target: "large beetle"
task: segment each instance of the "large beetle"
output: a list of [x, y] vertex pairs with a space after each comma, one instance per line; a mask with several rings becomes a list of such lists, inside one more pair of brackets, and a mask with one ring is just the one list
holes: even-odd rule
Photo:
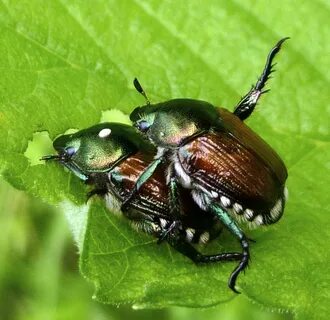
[[[54, 140], [53, 145], [58, 154], [45, 156], [43, 160], [54, 160], [66, 167], [82, 180], [93, 186], [93, 190], [88, 194], [88, 198], [96, 194], [105, 198], [107, 205], [112, 212], [120, 212], [121, 203], [131, 192], [139, 176], [148, 166], [152, 161], [155, 154], [155, 149], [150, 143], [142, 138], [133, 127], [117, 123], [102, 123], [74, 133], [60, 136]], [[175, 219], [170, 215], [168, 194], [168, 190], [163, 173], [164, 168], [159, 166], [152, 177], [141, 187], [132, 200], [128, 209], [123, 212], [124, 216], [129, 219], [135, 228], [157, 237], [159, 241], [165, 240], [174, 248], [194, 261], [200, 263], [239, 260], [243, 257], [241, 253], [230, 252], [211, 255], [202, 255], [191, 243], [205, 243], [219, 235], [222, 227], [218, 220], [210, 213], [204, 212], [192, 201], [190, 193], [183, 189], [179, 191], [181, 196], [180, 203], [181, 209], [180, 226], [171, 232], [169, 231]]]
[[217, 108], [207, 102], [189, 99], [176, 99], [151, 105], [137, 79], [134, 80], [135, 89], [146, 97], [147, 104], [134, 109], [130, 116], [135, 127], [147, 137], [158, 148], [158, 152], [154, 160], [139, 178], [134, 188], [123, 204], [123, 210], [129, 206], [133, 196], [153, 174], [158, 165], [167, 165], [166, 181], [171, 199], [170, 204], [171, 215], [177, 217], [167, 234], [175, 231], [176, 226], [180, 227], [180, 207], [175, 199], [180, 199], [178, 185], [190, 190], [193, 198], [200, 208], [206, 212], [211, 212], [240, 242], [242, 249], [242, 259], [229, 278], [229, 287], [236, 292], [235, 283], [239, 273], [247, 267], [249, 260], [249, 246], [248, 239], [238, 224], [242, 220], [254, 225], [264, 225], [271, 224], [279, 220], [283, 213], [286, 196], [285, 182], [287, 178], [287, 171], [283, 162], [273, 149], [249, 128], [243, 122], [253, 111], [261, 95], [267, 91], [263, 89], [268, 78], [273, 71], [273, 59], [280, 49], [282, 44], [288, 38], [283, 38], [273, 47], [268, 55], [265, 67], [257, 82], [241, 100], [235, 108], [233, 113], [221, 108]]

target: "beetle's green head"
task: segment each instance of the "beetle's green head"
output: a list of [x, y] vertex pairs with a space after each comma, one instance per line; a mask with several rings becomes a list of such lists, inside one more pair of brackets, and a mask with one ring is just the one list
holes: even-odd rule
[[87, 180], [91, 174], [96, 173], [108, 172], [116, 163], [132, 154], [136, 153], [139, 150], [150, 150], [150, 146], [137, 134], [133, 128], [127, 125], [116, 123], [102, 123], [72, 134], [61, 135], [53, 141], [53, 146], [58, 154], [54, 155], [44, 156], [42, 160], [56, 160], [66, 167], [82, 180]]
[[208, 130], [212, 127], [221, 125], [221, 120], [215, 107], [207, 102], [190, 99], [176, 99], [156, 104], [148, 104], [134, 109], [130, 116], [130, 118], [136, 128], [147, 136], [152, 143], [160, 147], [169, 148], [174, 148], [180, 145], [184, 140], [197, 133], [204, 130]]

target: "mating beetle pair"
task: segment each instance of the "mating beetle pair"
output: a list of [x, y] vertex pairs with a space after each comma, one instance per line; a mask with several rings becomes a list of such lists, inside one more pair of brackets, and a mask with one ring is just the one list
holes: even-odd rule
[[[241, 220], [256, 225], [266, 225], [278, 221], [282, 215], [285, 203], [285, 184], [287, 172], [284, 164], [275, 151], [250, 129], [243, 122], [253, 111], [266, 83], [272, 71], [272, 61], [287, 38], [283, 38], [273, 47], [268, 56], [264, 70], [256, 84], [239, 102], [233, 113], [221, 108], [217, 108], [207, 102], [188, 99], [176, 99], [157, 104], [151, 104], [138, 81], [134, 80], [135, 87], [146, 99], [146, 105], [134, 109], [130, 116], [134, 126], [149, 140], [144, 140], [132, 127], [111, 123], [100, 124], [73, 134], [61, 136], [53, 142], [58, 155], [44, 156], [44, 160], [55, 159], [75, 173], [81, 179], [96, 187], [89, 195], [98, 194], [103, 195], [112, 210], [119, 210], [140, 229], [157, 237], [160, 241], [165, 240], [176, 249], [196, 262], [232, 261], [236, 259], [239, 263], [230, 276], [228, 284], [231, 289], [236, 292], [235, 285], [238, 274], [247, 267], [249, 259], [249, 241], [238, 224]], [[226, 227], [241, 243], [242, 253], [236, 252], [202, 255], [190, 244], [196, 242], [206, 242], [218, 234], [221, 226]]]

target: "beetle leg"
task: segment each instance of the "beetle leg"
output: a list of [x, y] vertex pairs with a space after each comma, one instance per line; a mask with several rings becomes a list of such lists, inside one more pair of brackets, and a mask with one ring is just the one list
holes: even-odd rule
[[266, 63], [262, 73], [257, 82], [250, 90], [246, 95], [242, 97], [242, 98], [238, 104], [235, 108], [233, 113], [238, 116], [242, 120], [248, 118], [253, 111], [259, 99], [262, 94], [267, 92], [270, 90], [262, 90], [264, 87], [271, 73], [274, 72], [273, 68], [275, 64], [272, 63], [273, 59], [280, 50], [282, 45], [285, 40], [290, 39], [287, 37], [282, 39], [272, 48], [267, 57]]
[[249, 259], [250, 258], [249, 251], [249, 246], [247, 238], [231, 216], [223, 209], [219, 206], [215, 204], [210, 205], [210, 209], [220, 220], [227, 228], [240, 242], [241, 246], [243, 250], [240, 263], [234, 270], [230, 276], [228, 283], [229, 288], [233, 290], [234, 292], [239, 293], [235, 288], [235, 284], [238, 276], [248, 265]]
[[[205, 263], [221, 261], [231, 261], [242, 260], [242, 253], [221, 253], [213, 255], [204, 255], [197, 251], [192, 245], [187, 242], [180, 232], [179, 227], [181, 226], [180, 221], [174, 220], [169, 227], [162, 232], [158, 241], [159, 243], [166, 238], [170, 245], [178, 251], [184, 255], [188, 257], [196, 263]], [[172, 169], [170, 176], [168, 184], [169, 188], [169, 199], [171, 215], [175, 218], [176, 217], [180, 217], [181, 210], [180, 201], [177, 183], [175, 176]]]
[[167, 184], [169, 192], [168, 197], [170, 213], [170, 217], [174, 219], [169, 226], [166, 226], [162, 231], [160, 236], [158, 240], [158, 244], [162, 242], [167, 236], [170, 233], [181, 227], [180, 217], [182, 216], [181, 209], [180, 197], [179, 193], [177, 180], [175, 175], [173, 166], [170, 166], [169, 169], [168, 179]]
[[186, 256], [196, 263], [204, 263], [224, 261], [233, 261], [242, 260], [242, 254], [235, 252], [222, 253], [211, 255], [203, 255], [184, 239], [184, 237], [178, 233], [170, 233], [167, 238], [168, 243], [175, 249], [182, 254]]
[[178, 189], [178, 183], [173, 164], [169, 166], [169, 172], [167, 178], [167, 185], [169, 192], [168, 198], [170, 211], [170, 214], [173, 219], [178, 219], [183, 216], [182, 215], [181, 209], [182, 207], [180, 199], [180, 193]]
[[160, 158], [156, 159], [150, 163], [143, 173], [140, 175], [135, 184], [129, 195], [127, 197], [122, 203], [121, 207], [121, 211], [127, 211], [127, 210], [132, 199], [136, 194], [145, 182], [150, 178], [162, 161], [164, 159]]
[[170, 217], [174, 219], [169, 226], [166, 226], [162, 231], [158, 240], [158, 244], [162, 242], [167, 237], [169, 233], [174, 232], [176, 229], [181, 227], [180, 216], [182, 215], [181, 212], [181, 206], [179, 194], [177, 181], [174, 173], [173, 166], [170, 166], [169, 169], [168, 179], [167, 184], [169, 192], [168, 197], [170, 213]]

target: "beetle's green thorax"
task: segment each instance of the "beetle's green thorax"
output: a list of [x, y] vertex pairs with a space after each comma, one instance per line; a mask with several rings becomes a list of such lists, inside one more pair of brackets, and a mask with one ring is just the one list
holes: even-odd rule
[[143, 138], [136, 134], [133, 128], [129, 126], [117, 123], [103, 123], [91, 127], [73, 134], [63, 135], [54, 140], [53, 145], [59, 156], [53, 157], [76, 174], [81, 180], [87, 180], [90, 174], [109, 171], [117, 162], [131, 154], [136, 152], [141, 149], [146, 151], [150, 148]]
[[173, 99], [165, 102], [138, 107], [131, 113], [130, 118], [134, 124], [140, 131], [145, 133], [154, 144], [161, 147], [175, 147], [179, 145], [187, 138], [203, 130], [208, 130], [212, 127], [216, 127], [221, 126], [221, 121], [215, 107], [207, 102], [190, 99]]

